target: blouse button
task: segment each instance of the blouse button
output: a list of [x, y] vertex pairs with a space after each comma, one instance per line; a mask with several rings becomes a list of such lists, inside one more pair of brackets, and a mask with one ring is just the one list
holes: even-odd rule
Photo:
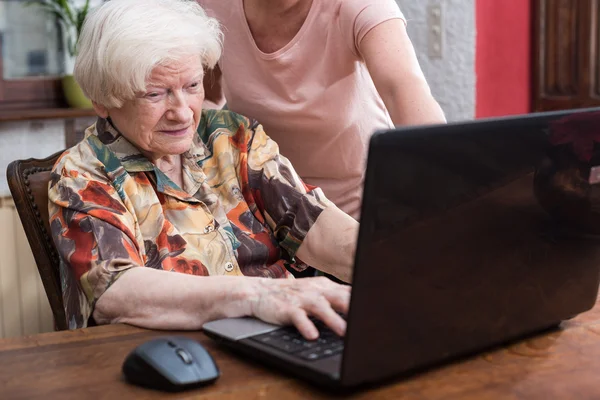
[[204, 229], [204, 233], [206, 234], [210, 233], [214, 231], [214, 227], [211, 225], [206, 225]]
[[228, 272], [232, 272], [234, 268], [234, 267], [233, 263], [229, 262], [228, 261], [225, 265], [225, 271]]

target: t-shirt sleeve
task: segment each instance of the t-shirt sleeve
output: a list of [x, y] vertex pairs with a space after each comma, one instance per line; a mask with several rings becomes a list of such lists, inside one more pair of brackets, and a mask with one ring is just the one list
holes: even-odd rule
[[406, 24], [406, 20], [397, 3], [393, 0], [342, 0], [340, 8], [340, 29], [349, 46], [357, 56], [360, 54], [359, 49], [359, 45], [368, 32], [378, 25], [386, 21], [393, 19], [402, 19]]

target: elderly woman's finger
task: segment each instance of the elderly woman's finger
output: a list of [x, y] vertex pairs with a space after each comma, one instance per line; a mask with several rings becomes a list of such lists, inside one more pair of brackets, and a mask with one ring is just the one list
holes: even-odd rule
[[345, 315], [348, 315], [351, 293], [352, 292], [345, 290], [339, 290], [330, 291], [323, 293], [323, 294], [330, 304], [332, 309]]
[[340, 336], [344, 336], [346, 329], [346, 321], [333, 309], [325, 298], [321, 298], [323, 299], [312, 302], [308, 310], [311, 316], [313, 316], [320, 320], [327, 326], [335, 333]]
[[318, 278], [318, 289], [320, 293], [331, 305], [333, 309], [344, 314], [348, 313], [351, 291], [351, 286], [338, 284], [339, 283], [334, 282], [327, 278]]
[[295, 309], [297, 310], [291, 311], [290, 318], [293, 324], [304, 337], [308, 340], [315, 340], [319, 337], [319, 333], [313, 322], [309, 319], [305, 311], [301, 309]]

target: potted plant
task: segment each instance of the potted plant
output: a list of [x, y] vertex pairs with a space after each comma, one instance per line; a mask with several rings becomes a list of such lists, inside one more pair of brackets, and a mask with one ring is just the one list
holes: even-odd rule
[[26, 3], [29, 5], [40, 7], [51, 16], [57, 20], [61, 29], [64, 52], [64, 73], [62, 79], [62, 83], [64, 94], [68, 104], [72, 107], [79, 108], [91, 108], [92, 104], [83, 93], [73, 77], [74, 64], [77, 53], [77, 45], [79, 37], [84, 21], [90, 10], [90, 0], [30, 0]]

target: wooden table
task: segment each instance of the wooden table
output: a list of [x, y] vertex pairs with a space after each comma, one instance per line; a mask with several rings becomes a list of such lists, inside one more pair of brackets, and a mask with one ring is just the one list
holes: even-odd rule
[[[71, 399], [195, 398], [202, 399], [323, 399], [330, 395], [301, 382], [233, 355], [217, 345], [200, 332], [182, 333], [202, 342], [215, 358], [222, 372], [221, 378], [212, 386], [178, 394], [166, 394], [132, 386], [124, 382], [120, 370], [122, 362], [131, 349], [143, 342], [166, 333], [139, 329], [124, 325], [112, 325], [72, 331], [50, 333], [0, 341], [0, 399], [7, 399]], [[359, 392], [347, 397], [359, 399], [478, 399], [545, 399], [600, 399], [600, 306], [598, 301], [594, 309], [564, 323], [561, 329], [490, 352], [375, 389]]]

